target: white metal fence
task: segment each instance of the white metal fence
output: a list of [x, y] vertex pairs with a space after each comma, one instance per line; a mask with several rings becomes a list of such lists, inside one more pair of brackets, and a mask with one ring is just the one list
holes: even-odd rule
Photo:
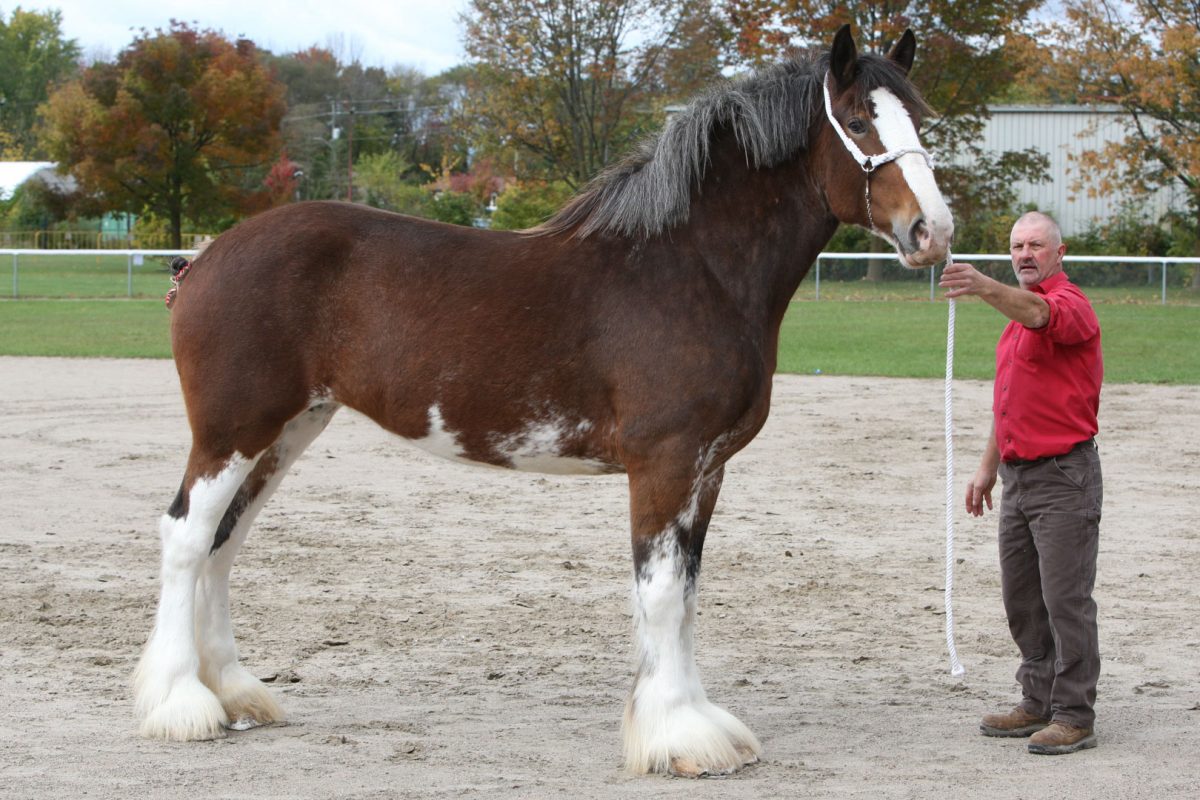
[[[165, 259], [174, 256], [193, 257], [197, 251], [193, 249], [64, 250], [24, 249], [0, 248], [0, 258], [10, 255], [12, 266], [11, 298], [22, 298], [21, 283], [20, 257], [32, 257], [71, 256], [98, 260], [103, 257], [108, 260], [110, 272], [112, 259], [125, 258], [125, 297], [135, 297], [134, 278], [139, 270], [144, 270], [147, 259], [164, 259], [161, 268], [151, 268], [155, 279], [162, 279], [161, 289], [164, 293], [168, 287], [165, 271]], [[1161, 268], [1161, 303], [1167, 304], [1168, 275], [1170, 267], [1193, 268], [1200, 264], [1200, 257], [1079, 256], [1066, 255], [1064, 261], [1069, 264], [1126, 264], [1151, 265]], [[818, 257], [812, 271], [815, 299], [821, 300], [822, 263], [837, 260], [895, 262], [895, 253], [850, 253], [822, 252]], [[955, 260], [962, 262], [1009, 262], [1010, 256], [998, 254], [955, 254]], [[941, 270], [933, 269], [929, 271], [929, 293], [931, 301], [936, 300], [936, 283]], [[82, 298], [102, 295], [79, 293]], [[106, 292], [104, 296], [117, 296], [117, 292]]]
[[[1161, 303], [1165, 305], [1167, 301], [1168, 273], [1170, 264], [1185, 267], [1193, 267], [1200, 264], [1200, 257], [1116, 256], [1065, 255], [1063, 264], [1130, 264], [1151, 265], [1160, 267], [1161, 277]], [[819, 254], [813, 269], [815, 298], [820, 300], [821, 270], [822, 261], [837, 260], [896, 260], [895, 253], [831, 253], [823, 252]], [[954, 262], [999, 262], [1010, 263], [1010, 256], [1006, 254], [962, 254], [954, 253]], [[936, 288], [937, 280], [940, 275], [940, 269], [936, 268], [929, 270], [930, 301], [936, 300]]]
[[54, 257], [76, 257], [81, 259], [98, 260], [102, 258], [110, 261], [124, 257], [125, 261], [126, 287], [126, 297], [134, 297], [134, 283], [135, 267], [143, 267], [147, 258], [167, 258], [177, 256], [193, 257], [198, 251], [194, 249], [59, 249], [0, 248], [0, 259], [11, 255], [12, 270], [11, 297], [15, 299], [21, 297], [20, 260], [22, 256], [47, 259]]

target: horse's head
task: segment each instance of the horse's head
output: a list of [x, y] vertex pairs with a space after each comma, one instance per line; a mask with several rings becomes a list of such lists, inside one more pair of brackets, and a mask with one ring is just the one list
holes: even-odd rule
[[904, 266], [912, 268], [931, 266], [945, 257], [953, 234], [953, 221], [935, 181], [930, 160], [917, 135], [923, 112], [928, 110], [907, 77], [917, 44], [911, 31], [906, 31], [886, 58], [858, 54], [848, 24], [836, 32], [824, 85], [825, 121], [817, 135], [818, 151], [823, 154], [825, 191], [831, 210], [839, 221], [862, 226], [894, 245]]

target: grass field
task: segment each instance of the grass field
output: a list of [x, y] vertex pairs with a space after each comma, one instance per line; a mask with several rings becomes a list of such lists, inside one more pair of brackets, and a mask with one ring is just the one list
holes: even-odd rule
[[[784, 372], [911, 377], [944, 376], [947, 303], [876, 299], [830, 300], [794, 302], [785, 321], [781, 337], [779, 369]], [[169, 358], [169, 315], [160, 298], [152, 300], [52, 300], [0, 301], [0, 355]], [[1200, 384], [1200, 307], [1110, 300], [1101, 296], [1095, 305], [1102, 325], [1107, 381]], [[955, 375], [962, 378], [991, 379], [994, 347], [1005, 320], [977, 299], [957, 303]], [[822, 284], [823, 298], [863, 290]]]
[[[132, 263], [129, 256], [98, 252], [92, 256], [41, 254], [20, 256], [16, 273], [16, 295], [23, 298], [142, 298], [162, 297], [170, 286], [168, 264], [170, 256], [145, 256], [140, 263]], [[0, 284], [0, 296], [13, 297], [12, 256], [0, 260], [0, 275], [7, 273], [8, 280]]]
[[[170, 286], [168, 264], [170, 256], [145, 256], [141, 263], [131, 263], [129, 256], [98, 253], [86, 255], [62, 255], [48, 252], [19, 256], [15, 279], [16, 297], [30, 299], [98, 299], [119, 298], [148, 299], [161, 298]], [[928, 272], [913, 272], [910, 279], [869, 282], [861, 280], [823, 280], [820, 285], [820, 300], [928, 300], [930, 293]], [[1088, 265], [1071, 264], [1069, 274], [1096, 303], [1161, 303], [1161, 287], [1157, 281], [1135, 286], [1103, 287], [1089, 285]], [[1175, 266], [1175, 279], [1167, 291], [1167, 304], [1200, 306], [1200, 293], [1184, 288], [1180, 271], [1191, 267]], [[11, 256], [0, 258], [0, 298], [15, 297]], [[797, 292], [797, 300], [816, 299], [817, 285], [811, 272]]]
[[[785, 322], [781, 337], [779, 370], [786, 372], [909, 377], [937, 377], [945, 375], [945, 351], [948, 310], [946, 302], [855, 301], [794, 301]], [[1102, 329], [1106, 382], [1200, 383], [1200, 347], [1196, 337], [1200, 327], [1200, 307], [1097, 303], [1096, 308]], [[989, 379], [994, 375], [994, 346], [1007, 320], [978, 300], [957, 302], [955, 337], [955, 377]]]

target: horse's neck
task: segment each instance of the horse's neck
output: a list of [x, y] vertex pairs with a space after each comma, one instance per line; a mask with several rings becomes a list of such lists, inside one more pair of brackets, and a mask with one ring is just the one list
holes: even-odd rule
[[747, 169], [744, 153], [729, 147], [713, 153], [713, 161], [701, 191], [694, 196], [688, 221], [672, 238], [690, 238], [700, 259], [742, 310], [747, 319], [759, 321], [774, 334], [791, 300], [804, 276], [838, 227], [817, 181], [810, 177], [806, 157], [772, 169]]

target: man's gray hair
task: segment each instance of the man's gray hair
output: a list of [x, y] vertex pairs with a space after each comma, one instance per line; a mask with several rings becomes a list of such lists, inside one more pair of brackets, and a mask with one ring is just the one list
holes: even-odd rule
[[1063, 240], [1061, 229], [1059, 225], [1055, 219], [1049, 215], [1043, 212], [1034, 210], [1025, 213], [1015, 222], [1014, 227], [1022, 222], [1031, 221], [1038, 221], [1045, 225], [1048, 230], [1058, 244], [1062, 244]]

